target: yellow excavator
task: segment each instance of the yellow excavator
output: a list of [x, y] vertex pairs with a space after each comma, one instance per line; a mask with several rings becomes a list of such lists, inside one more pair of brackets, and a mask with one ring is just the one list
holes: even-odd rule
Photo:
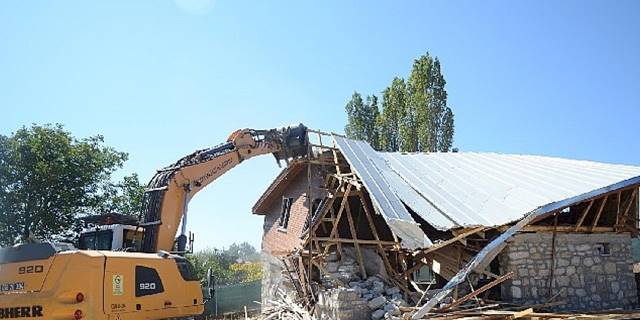
[[[188, 203], [196, 193], [246, 159], [265, 154], [273, 154], [278, 162], [306, 156], [307, 150], [306, 126], [300, 125], [280, 129], [264, 130], [245, 129], [234, 132], [224, 144], [215, 147], [197, 151], [158, 171], [150, 182], [143, 198], [142, 219], [134, 228], [124, 228], [130, 236], [127, 250], [78, 250], [69, 245], [50, 243], [31, 243], [0, 249], [0, 320], [17, 318], [114, 320], [188, 318], [201, 314], [205, 310], [202, 289], [191, 265], [181, 254], [185, 253], [188, 240], [186, 233]], [[115, 228], [107, 229], [111, 233], [112, 241]], [[141, 234], [141, 241], [136, 241], [136, 234]], [[181, 234], [175, 238], [181, 223]], [[86, 242], [93, 238], [85, 238]]]

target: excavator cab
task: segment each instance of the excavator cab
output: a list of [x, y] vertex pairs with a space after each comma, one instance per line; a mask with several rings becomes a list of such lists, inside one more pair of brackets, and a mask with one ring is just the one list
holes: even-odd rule
[[78, 248], [82, 250], [102, 250], [125, 251], [139, 251], [141, 246], [143, 231], [141, 228], [132, 225], [112, 224], [114, 225], [98, 226], [94, 228], [87, 228], [82, 231], [79, 239]]
[[144, 230], [139, 225], [137, 218], [127, 215], [112, 213], [106, 214], [89, 216], [82, 218], [86, 226], [80, 235], [78, 248], [82, 250], [98, 250], [121, 251], [140, 251]]

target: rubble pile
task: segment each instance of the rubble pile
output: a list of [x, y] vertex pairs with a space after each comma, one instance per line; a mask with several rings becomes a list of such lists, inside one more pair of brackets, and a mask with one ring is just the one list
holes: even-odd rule
[[267, 304], [263, 306], [261, 315], [258, 319], [263, 320], [311, 320], [315, 319], [308, 313], [308, 311], [281, 290], [278, 290], [277, 295], [277, 299], [273, 300], [269, 300]]
[[[334, 303], [331, 307], [339, 310], [331, 314], [344, 314], [363, 310], [370, 314], [370, 319], [376, 320], [383, 319], [401, 319], [401, 313], [400, 308], [408, 306], [400, 289], [389, 284], [385, 275], [378, 274], [363, 279], [358, 264], [347, 250], [339, 259], [335, 251], [330, 253], [325, 257], [325, 273], [322, 278], [322, 285], [326, 291], [331, 293], [330, 297], [339, 297], [339, 303]], [[329, 298], [325, 298], [324, 305], [330, 305]]]
[[349, 286], [359, 292], [362, 299], [367, 300], [367, 305], [372, 312], [371, 315], [371, 319], [376, 320], [384, 318], [387, 319], [395, 319], [401, 315], [400, 307], [406, 307], [407, 305], [399, 288], [386, 286], [384, 282], [379, 278], [375, 276], [372, 276], [363, 281], [353, 281], [349, 283]]

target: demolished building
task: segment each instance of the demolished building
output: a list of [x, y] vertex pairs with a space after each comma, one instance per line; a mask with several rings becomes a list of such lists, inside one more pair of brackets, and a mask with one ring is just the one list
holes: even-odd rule
[[[631, 252], [631, 239], [638, 236], [638, 188], [640, 184], [640, 167], [609, 164], [547, 157], [488, 153], [377, 153], [365, 142], [351, 140], [339, 135], [310, 130], [310, 149], [307, 159], [293, 162], [276, 178], [253, 207], [253, 214], [264, 215], [263, 253], [264, 261], [263, 299], [265, 303], [278, 290], [288, 290], [317, 313], [330, 314], [329, 318], [365, 319], [399, 315], [398, 309], [409, 310], [414, 319], [439, 310], [448, 310], [480, 298], [522, 306], [539, 306], [556, 311], [586, 311], [637, 308], [638, 297]], [[385, 288], [374, 289], [382, 281]]]

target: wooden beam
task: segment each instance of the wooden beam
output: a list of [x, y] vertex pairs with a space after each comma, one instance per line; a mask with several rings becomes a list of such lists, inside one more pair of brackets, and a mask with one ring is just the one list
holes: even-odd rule
[[599, 207], [595, 217], [592, 224], [591, 228], [592, 230], [596, 228], [600, 218], [609, 196], [608, 195], [603, 198], [602, 202]]
[[[332, 210], [333, 204], [335, 201], [336, 197], [334, 196], [330, 196], [329, 199], [325, 205], [322, 212], [320, 214], [319, 220], [321, 220], [325, 218], [327, 213]], [[311, 229], [309, 233], [310, 237], [308, 237], [308, 239], [312, 237], [312, 236], [316, 231], [318, 227], [322, 224], [318, 221], [319, 222], [312, 226], [310, 226]], [[339, 184], [336, 190], [340, 189], [342, 185], [340, 184]]]
[[631, 194], [627, 204], [624, 209], [622, 214], [621, 219], [620, 225], [623, 226], [626, 224], [626, 220], [629, 212], [636, 198], [637, 193], [638, 189], [634, 189]]
[[[400, 276], [393, 267], [390, 262], [388, 258], [387, 253], [384, 249], [383, 244], [389, 241], [381, 241], [376, 227], [373, 220], [371, 211], [370, 211], [366, 201], [363, 194], [360, 194], [359, 197], [360, 201], [365, 213], [365, 216], [369, 225], [371, 231], [377, 243], [377, 247], [379, 254], [382, 258], [386, 269], [390, 274], [390, 280], [403, 291], [403, 292], [411, 297], [410, 292], [407, 287], [403, 285], [393, 277]], [[400, 244], [395, 234], [393, 243], [394, 248], [399, 248]]]
[[335, 237], [338, 229], [338, 226], [345, 208], [345, 203], [347, 203], [349, 194], [351, 190], [352, 186], [352, 185], [348, 184], [345, 192], [342, 199], [333, 227], [329, 236], [331, 238]]
[[[386, 253], [382, 245], [382, 241], [381, 241], [376, 227], [373, 220], [372, 215], [367, 204], [366, 200], [362, 194], [361, 194], [359, 198], [362, 206], [365, 212], [365, 216], [367, 220], [370, 230], [373, 234], [374, 238], [378, 243], [378, 249], [379, 253], [382, 257], [384, 263], [387, 270], [394, 270], [389, 261]], [[399, 245], [399, 242], [393, 241], [394, 245]]]
[[476, 290], [470, 293], [448, 305], [442, 308], [441, 311], [450, 309], [458, 306], [467, 301], [488, 290], [508, 279], [514, 276], [514, 272], [512, 271], [498, 278]]
[[[323, 242], [336, 243], [344, 243], [355, 244], [355, 239], [332, 237], [334, 238], [326, 237], [315, 237], [314, 240]], [[393, 246], [397, 245], [397, 242], [391, 241], [376, 240], [362, 239], [358, 239], [358, 243], [362, 245], [376, 245]]]
[[333, 148], [331, 149], [333, 156], [335, 164], [336, 172], [337, 174], [341, 174], [341, 172], [338, 155], [337, 152], [338, 149], [336, 144], [335, 139], [331, 139], [333, 144]]
[[576, 231], [579, 229], [583, 222], [589, 212], [589, 211], [594, 203], [595, 200], [591, 200], [586, 208], [582, 213], [576, 225]]
[[617, 225], [619, 224], [621, 209], [620, 207], [622, 195], [622, 191], [618, 193], [616, 199], [616, 220], [615, 225]]
[[[557, 226], [556, 232], [562, 232], [566, 233], [577, 232], [586, 232], [590, 233], [603, 232], [613, 232], [616, 230], [612, 227], [594, 227], [596, 228], [588, 227], [581, 227], [576, 230], [574, 226]], [[525, 232], [553, 232], [554, 228], [553, 226], [530, 225], [522, 228], [520, 231]]]
[[462, 240], [469, 236], [487, 229], [489, 227], [481, 226], [460, 234], [459, 235], [445, 241], [437, 243], [426, 249], [415, 254], [414, 257], [419, 259], [430, 253], [440, 249], [457, 242]]
[[410, 283], [414, 289], [415, 290], [422, 295], [426, 292], [424, 291], [423, 291], [415, 281], [411, 280], [410, 279]]
[[[595, 199], [599, 199], [606, 196], [610, 196], [610, 195], [629, 190], [631, 190], [634, 188], [639, 188], [640, 184], [636, 184], [628, 187], [626, 187], [623, 189], [619, 189], [613, 190], [596, 195], [582, 200], [582, 201], [577, 202], [558, 209], [555, 212], [558, 212], [569, 207], [578, 203], [590, 201]], [[554, 212], [550, 212], [539, 216], [535, 218], [531, 221], [531, 224], [538, 222], [547, 218], [552, 214], [554, 213]]]
[[349, 226], [351, 235], [354, 242], [354, 246], [356, 251], [357, 259], [361, 270], [361, 274], [366, 280], [367, 276], [366, 270], [365, 268], [362, 254], [359, 243], [358, 237], [353, 220], [352, 214], [348, 201], [345, 205], [345, 208]]

